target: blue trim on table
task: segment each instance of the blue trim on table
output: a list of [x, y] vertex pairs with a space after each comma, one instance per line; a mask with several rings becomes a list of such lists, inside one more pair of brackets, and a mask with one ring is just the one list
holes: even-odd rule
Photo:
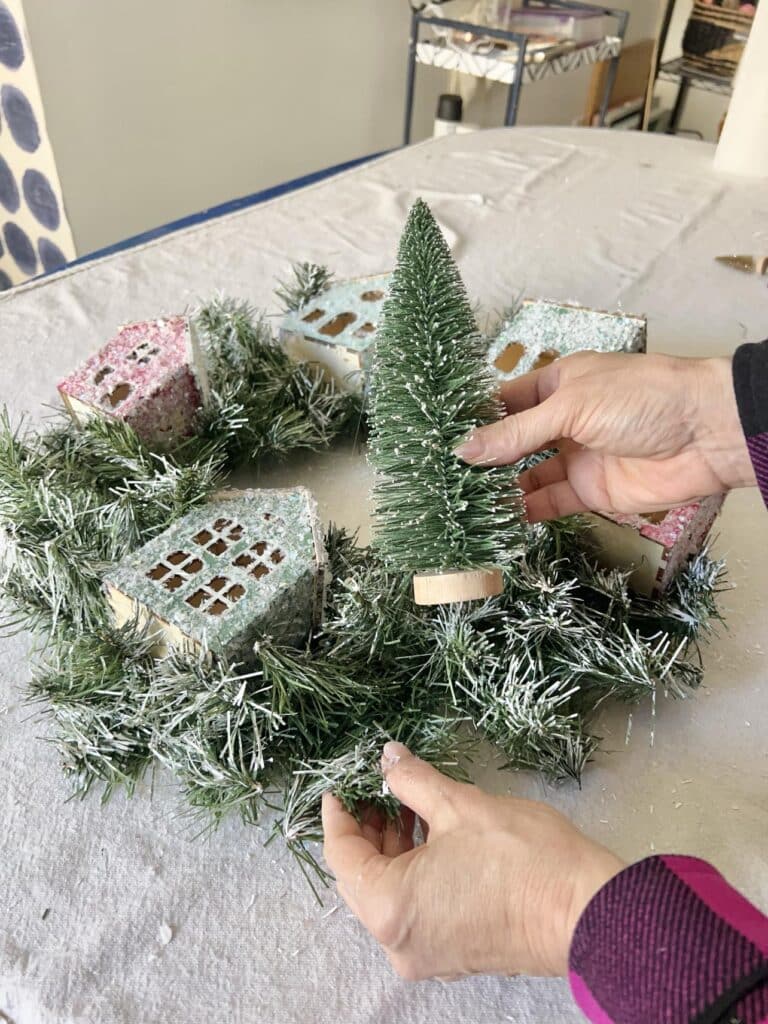
[[[183, 229], [241, 210], [251, 207], [288, 193], [305, 187], [373, 160], [390, 151], [386, 150], [354, 159], [298, 177], [249, 195], [220, 204], [194, 214], [183, 217], [82, 256], [50, 273], [55, 273], [138, 246]], [[49, 275], [39, 275], [38, 280]]]

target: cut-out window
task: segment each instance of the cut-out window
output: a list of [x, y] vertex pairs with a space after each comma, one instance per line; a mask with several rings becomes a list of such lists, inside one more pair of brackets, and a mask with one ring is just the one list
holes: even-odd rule
[[374, 324], [370, 322], [367, 322], [362, 325], [354, 332], [356, 337], [364, 337], [374, 332], [376, 328]]
[[186, 599], [186, 603], [194, 608], [199, 609], [209, 596], [204, 589], [199, 589]]
[[666, 518], [669, 513], [669, 510], [663, 510], [654, 512], [641, 513], [640, 517], [650, 523], [657, 525], [662, 523]]
[[379, 290], [368, 290], [360, 294], [361, 300], [368, 302], [375, 302], [384, 298], [384, 292]]
[[105, 365], [97, 371], [93, 379], [95, 385], [99, 385], [105, 378], [107, 376], [113, 372], [112, 366]]
[[547, 349], [540, 353], [533, 366], [534, 370], [543, 368], [549, 365], [555, 361], [560, 357], [560, 353], [553, 349]]
[[243, 553], [234, 560], [232, 564], [238, 567], [247, 569], [255, 560], [255, 559], [246, 553]]
[[264, 554], [267, 548], [267, 543], [264, 541], [259, 541], [252, 545], [251, 550], [256, 552], [260, 557]]
[[155, 355], [159, 352], [159, 348], [154, 346], [151, 348], [149, 342], [145, 341], [138, 345], [128, 353], [127, 358], [141, 364], [145, 364], [149, 362], [151, 357]]
[[[201, 571], [204, 563], [198, 558], [192, 556], [186, 552], [180, 551], [175, 551], [165, 557], [164, 561], [160, 562], [147, 572], [146, 576], [155, 581], [164, 580], [163, 585], [170, 590], [176, 590], [187, 579]], [[170, 579], [166, 579], [169, 573], [174, 573]]]
[[242, 584], [234, 583], [222, 576], [216, 576], [186, 599], [187, 604], [205, 614], [221, 616], [235, 603], [245, 595], [246, 589]]
[[331, 337], [335, 337], [342, 333], [347, 327], [358, 319], [357, 314], [350, 312], [342, 312], [336, 316], [320, 329], [318, 333]]
[[280, 549], [276, 549], [271, 552], [270, 559], [274, 564], [279, 564], [283, 560], [285, 556]]
[[228, 542], [237, 542], [242, 538], [244, 531], [243, 527], [229, 518], [219, 517], [211, 526], [200, 530], [193, 538], [195, 542], [201, 546], [206, 547], [209, 552], [217, 556], [225, 553], [230, 546]]
[[525, 352], [524, 346], [517, 342], [512, 342], [498, 355], [494, 362], [494, 366], [502, 373], [509, 373], [516, 367], [523, 356]]
[[270, 571], [268, 567], [263, 563], [258, 563], [255, 567], [251, 572], [251, 575], [257, 580], [262, 578], [267, 575]]
[[115, 408], [127, 399], [127, 398], [131, 392], [131, 386], [127, 383], [119, 383], [107, 396], [107, 400], [113, 408]]
[[309, 323], [315, 322], [321, 318], [325, 315], [325, 310], [318, 308], [316, 308], [303, 317], [303, 321]]

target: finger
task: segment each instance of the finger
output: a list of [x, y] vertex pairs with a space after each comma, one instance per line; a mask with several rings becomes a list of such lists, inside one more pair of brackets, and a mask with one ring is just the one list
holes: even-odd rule
[[449, 779], [432, 766], [415, 756], [402, 744], [390, 740], [383, 748], [382, 766], [389, 789], [401, 802], [432, 825], [446, 809], [452, 807], [455, 801], [464, 792], [461, 784]]
[[558, 454], [563, 455], [568, 455], [585, 450], [585, 446], [569, 438], [559, 438], [554, 446]]
[[380, 852], [382, 852], [383, 837], [387, 819], [385, 814], [378, 808], [369, 805], [363, 808], [359, 816], [359, 820], [363, 836]]
[[607, 369], [606, 359], [610, 359], [611, 354], [582, 351], [556, 360], [545, 366], [503, 383], [500, 388], [500, 396], [509, 414], [517, 413], [534, 407], [547, 399], [565, 382], [599, 369]]
[[322, 819], [324, 835], [324, 857], [344, 891], [345, 897], [355, 911], [359, 900], [364, 894], [365, 885], [390, 863], [364, 836], [360, 825], [353, 816], [346, 811], [340, 801], [330, 793], [324, 793], [322, 800]]
[[519, 486], [526, 495], [551, 484], [567, 479], [567, 462], [563, 455], [557, 455], [549, 458], [522, 473], [518, 478]]
[[553, 445], [557, 438], [569, 435], [570, 402], [566, 390], [562, 388], [539, 405], [514, 415], [510, 415], [495, 423], [476, 429], [466, 441], [455, 450], [454, 454], [468, 463], [487, 465], [508, 465], [529, 454]]
[[583, 503], [567, 480], [549, 485], [526, 495], [525, 502], [528, 521], [532, 523], [553, 519], [581, 512], [589, 511], [588, 507]]
[[382, 852], [389, 857], [396, 857], [413, 849], [414, 845], [413, 833], [415, 816], [409, 808], [403, 807], [398, 818], [388, 820], [383, 831], [382, 844]]
[[500, 396], [508, 413], [517, 413], [537, 405], [546, 397], [540, 390], [541, 380], [546, 369], [540, 369], [522, 375], [510, 381], [503, 383], [500, 388]]

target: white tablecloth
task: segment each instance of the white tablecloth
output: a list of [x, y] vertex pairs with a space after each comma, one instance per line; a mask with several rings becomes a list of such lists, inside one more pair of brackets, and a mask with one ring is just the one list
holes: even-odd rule
[[[768, 334], [768, 292], [763, 281], [716, 265], [712, 257], [725, 252], [768, 252], [768, 186], [714, 177], [711, 147], [701, 143], [632, 133], [518, 128], [429, 142], [307, 189], [24, 288], [0, 299], [0, 400], [38, 420], [55, 400], [55, 382], [125, 321], [177, 311], [219, 289], [276, 311], [272, 282], [295, 258], [327, 262], [342, 276], [389, 270], [407, 209], [419, 194], [432, 205], [454, 248], [471, 294], [489, 310], [502, 310], [519, 292], [648, 314], [651, 348], [685, 355], [727, 353], [743, 340]], [[263, 849], [264, 830], [229, 821], [210, 838], [196, 839], [169, 778], [159, 775], [130, 801], [119, 795], [103, 808], [96, 797], [71, 802], [42, 718], [23, 701], [29, 666], [29, 640], [21, 637], [0, 641], [0, 1006], [13, 1024], [251, 1024], [352, 1024], [447, 1021], [532, 1024], [580, 1020], [563, 982], [474, 978], [454, 984], [400, 982], [362, 929], [331, 892], [324, 908], [317, 905], [292, 860], [275, 845]], [[756, 902], [768, 907], [768, 747], [766, 740], [768, 626], [766, 612], [768, 517], [756, 492], [731, 495], [722, 519], [715, 551], [728, 557], [735, 590], [725, 596], [729, 627], [706, 652], [706, 685], [694, 699], [636, 712], [628, 744], [626, 709], [610, 710], [602, 723], [603, 750], [578, 787], [547, 790], [537, 778], [479, 769], [480, 781], [499, 790], [547, 797], [628, 859], [670, 849], [709, 857]], [[291, 462], [261, 479], [301, 480], [316, 490], [325, 514], [350, 523], [364, 522], [367, 473], [360, 454], [347, 445], [332, 453]]]

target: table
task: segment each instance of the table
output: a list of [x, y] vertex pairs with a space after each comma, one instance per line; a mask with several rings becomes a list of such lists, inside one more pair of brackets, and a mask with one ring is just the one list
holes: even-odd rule
[[[685, 355], [725, 353], [768, 332], [768, 296], [764, 281], [714, 264], [719, 253], [768, 251], [768, 187], [714, 176], [712, 146], [668, 137], [586, 129], [516, 128], [430, 141], [292, 194], [21, 288], [0, 298], [0, 401], [38, 421], [55, 398], [55, 382], [124, 321], [177, 311], [220, 288], [276, 311], [271, 286], [293, 258], [326, 261], [342, 276], [389, 270], [407, 208], [418, 194], [431, 203], [456, 253], [470, 292], [486, 309], [501, 311], [518, 293], [648, 313], [651, 348]], [[119, 795], [103, 808], [95, 796], [72, 803], [53, 751], [44, 741], [48, 726], [22, 700], [29, 669], [30, 641], [19, 636], [0, 641], [0, 1008], [14, 1024], [253, 1024], [365, 1024], [449, 1020], [462, 1024], [580, 1020], [562, 981], [478, 978], [453, 983], [404, 984], [332, 892], [320, 908], [287, 855], [261, 843], [267, 831], [228, 821], [210, 838], [196, 839], [169, 779], [160, 773], [130, 800]], [[627, 709], [608, 709], [602, 722], [603, 750], [578, 787], [548, 788], [536, 777], [499, 772], [491, 759], [476, 777], [491, 789], [547, 798], [627, 859], [657, 850], [686, 852], [710, 858], [753, 900], [768, 907], [768, 747], [765, 742], [768, 663], [766, 513], [755, 491], [729, 497], [714, 550], [728, 556], [735, 589], [724, 597], [729, 627], [705, 652], [706, 683], [695, 699], [635, 711], [629, 743]], [[360, 453], [349, 445], [262, 472], [262, 482], [303, 481], [317, 491], [324, 515], [364, 525], [367, 470]]]

